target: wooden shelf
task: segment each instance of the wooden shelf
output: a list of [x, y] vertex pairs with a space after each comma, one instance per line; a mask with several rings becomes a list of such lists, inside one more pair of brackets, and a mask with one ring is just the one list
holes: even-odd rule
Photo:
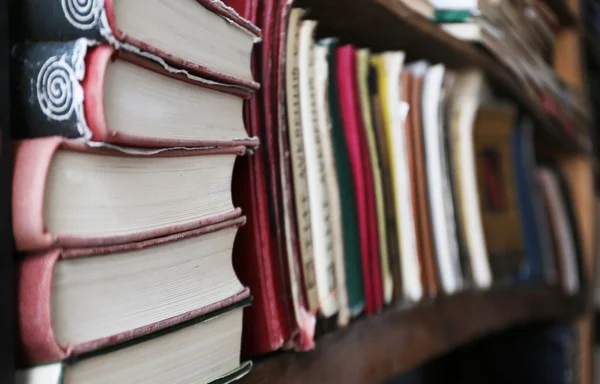
[[256, 362], [253, 371], [240, 382], [246, 384], [274, 383], [371, 383], [382, 382], [395, 375], [406, 371], [426, 361], [492, 332], [520, 324], [549, 320], [566, 320], [574, 318], [585, 310], [585, 297], [567, 297], [556, 289], [548, 287], [523, 287], [507, 289], [498, 289], [486, 292], [467, 292], [447, 297], [442, 297], [407, 308], [391, 308], [378, 315], [356, 321], [347, 328], [327, 335], [317, 340], [316, 350], [307, 353], [281, 352]]
[[569, 7], [566, 0], [544, 0], [544, 2], [554, 13], [556, 15], [561, 26], [567, 27], [578, 26], [579, 22], [578, 18]]
[[375, 51], [390, 50], [404, 50], [408, 55], [408, 59], [425, 59], [433, 63], [440, 62], [451, 68], [460, 68], [477, 67], [484, 71], [491, 83], [500, 94], [511, 99], [531, 115], [536, 125], [536, 135], [547, 144], [558, 149], [573, 152], [590, 152], [576, 138], [566, 133], [558, 123], [549, 118], [541, 109], [536, 101], [528, 95], [514, 75], [494, 58], [469, 44], [454, 38], [441, 30], [438, 26], [407, 8], [399, 0], [301, 0], [297, 5], [312, 9], [310, 17], [320, 21], [319, 33], [323, 36], [337, 36], [344, 42], [370, 48]]

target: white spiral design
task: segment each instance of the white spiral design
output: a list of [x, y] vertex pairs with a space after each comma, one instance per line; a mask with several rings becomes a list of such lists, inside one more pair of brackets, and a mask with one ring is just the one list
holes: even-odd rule
[[66, 18], [74, 26], [83, 30], [89, 30], [96, 26], [100, 15], [101, 5], [100, 0], [61, 0], [63, 10]]
[[37, 81], [37, 97], [42, 110], [48, 117], [60, 121], [66, 120], [70, 118], [75, 107], [74, 97], [75, 77], [73, 70], [65, 60], [64, 57], [60, 59], [56, 57], [52, 57], [46, 61], [38, 74]]

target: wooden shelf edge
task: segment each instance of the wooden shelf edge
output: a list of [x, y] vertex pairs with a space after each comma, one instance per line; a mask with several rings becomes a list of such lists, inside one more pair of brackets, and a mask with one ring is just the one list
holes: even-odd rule
[[430, 359], [443, 354], [487, 334], [516, 325], [539, 321], [572, 319], [586, 310], [586, 296], [567, 297], [554, 287], [522, 287], [490, 290], [486, 292], [464, 292], [453, 296], [441, 297], [406, 308], [390, 308], [378, 315], [358, 320], [346, 328], [324, 336], [318, 340], [316, 349], [308, 353], [282, 352], [256, 362], [253, 371], [240, 383], [365, 383], [382, 382], [389, 378], [406, 371]]

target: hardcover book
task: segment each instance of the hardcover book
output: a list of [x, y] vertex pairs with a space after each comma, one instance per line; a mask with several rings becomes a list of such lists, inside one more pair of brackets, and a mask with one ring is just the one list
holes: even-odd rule
[[47, 363], [103, 348], [164, 329], [215, 310], [248, 297], [249, 291], [240, 284], [231, 265], [231, 253], [237, 228], [245, 223], [245, 217], [244, 216], [185, 232], [136, 243], [75, 249], [57, 249], [28, 255], [22, 260], [18, 272], [19, 332], [23, 361], [30, 363]]
[[187, 383], [191, 384], [228, 383], [240, 378], [249, 372], [252, 366], [252, 362], [240, 363], [240, 344], [242, 328], [242, 307], [250, 304], [250, 298], [230, 302], [228, 306], [220, 308], [164, 329], [156, 328], [153, 333], [138, 339], [118, 344], [100, 351], [84, 353], [62, 361], [44, 365], [38, 365], [17, 371], [16, 378], [18, 384], [52, 384], [105, 383], [109, 382], [122, 383]]
[[194, 1], [180, 0], [165, 2], [158, 0], [15, 0], [10, 2], [12, 35], [13, 41], [60, 41], [84, 38], [98, 42], [105, 42], [120, 50], [141, 54], [160, 63], [183, 69], [190, 74], [197, 75], [251, 89], [258, 89], [259, 85], [252, 78], [250, 60], [253, 43], [260, 40], [261, 32], [257, 27], [218, 0], [200, 0]]
[[33, 251], [59, 247], [85, 247], [120, 244], [144, 240], [211, 224], [240, 216], [240, 210], [233, 207], [231, 196], [231, 178], [235, 157], [245, 153], [246, 147], [219, 148], [199, 150], [170, 150], [150, 152], [133, 149], [93, 147], [87, 144], [54, 136], [17, 142], [15, 153], [12, 208], [15, 241], [18, 251]]
[[242, 112], [243, 99], [252, 95], [248, 91], [174, 70], [134, 53], [114, 49], [108, 45], [98, 45], [86, 38], [72, 41], [16, 44], [12, 49], [13, 138], [30, 138], [55, 135], [123, 145], [150, 147], [185, 146], [258, 146], [258, 138], [249, 138], [244, 128]]

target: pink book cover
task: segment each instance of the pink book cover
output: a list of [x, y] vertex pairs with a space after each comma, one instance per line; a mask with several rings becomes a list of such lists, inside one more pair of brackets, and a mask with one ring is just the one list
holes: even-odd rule
[[366, 296], [366, 313], [375, 313], [383, 304], [381, 275], [379, 268], [377, 234], [376, 230], [377, 226], [374, 206], [371, 170], [367, 152], [364, 127], [359, 124], [362, 120], [359, 111], [357, 86], [356, 81], [356, 51], [352, 46], [346, 45], [338, 49], [338, 65], [337, 72], [339, 88], [339, 96], [343, 122], [346, 135], [346, 142], [354, 177], [354, 183], [357, 199], [357, 205], [360, 233], [361, 255], [363, 276]]
[[104, 97], [105, 77], [108, 65], [115, 60], [125, 60], [144, 68], [178, 80], [184, 82], [200, 86], [218, 92], [229, 93], [246, 99], [251, 96], [251, 92], [214, 82], [194, 80], [180, 73], [168, 71], [162, 66], [155, 62], [134, 54], [119, 50], [115, 50], [107, 45], [99, 45], [88, 50], [85, 60], [86, 74], [82, 82], [84, 93], [84, 107], [85, 117], [92, 134], [91, 140], [103, 142], [110, 142], [115, 144], [148, 147], [187, 146], [201, 147], [216, 146], [241, 146], [254, 147], [258, 146], [258, 138], [241, 138], [230, 141], [190, 140], [171, 138], [156, 138], [129, 134], [113, 130], [107, 123], [104, 107]]
[[[241, 213], [239, 207], [215, 216], [170, 227], [147, 231], [141, 231], [133, 234], [103, 237], [55, 236], [46, 230], [43, 216], [46, 181], [52, 159], [57, 150], [64, 149], [116, 156], [148, 156], [139, 151], [125, 152], [112, 149], [90, 147], [81, 141], [69, 140], [58, 136], [16, 141], [13, 181], [12, 207], [14, 236], [17, 249], [21, 251], [36, 251], [59, 247], [88, 247], [130, 243], [167, 235], [177, 232], [181, 232], [239, 217]], [[151, 152], [151, 156], [186, 156], [220, 154], [243, 155], [246, 151], [246, 147], [224, 147], [216, 148], [181, 150], [168, 150]]]
[[18, 326], [21, 357], [25, 364], [37, 364], [63, 360], [71, 356], [93, 351], [144, 336], [198, 317], [241, 301], [250, 295], [247, 288], [227, 299], [162, 321], [105, 338], [76, 345], [59, 345], [54, 336], [52, 324], [52, 310], [51, 295], [54, 266], [62, 259], [85, 257], [101, 257], [106, 254], [143, 249], [209, 233], [227, 228], [243, 226], [246, 222], [244, 215], [237, 218], [201, 227], [188, 231], [145, 241], [120, 245], [75, 249], [55, 249], [41, 253], [27, 255], [19, 266], [18, 273]]

